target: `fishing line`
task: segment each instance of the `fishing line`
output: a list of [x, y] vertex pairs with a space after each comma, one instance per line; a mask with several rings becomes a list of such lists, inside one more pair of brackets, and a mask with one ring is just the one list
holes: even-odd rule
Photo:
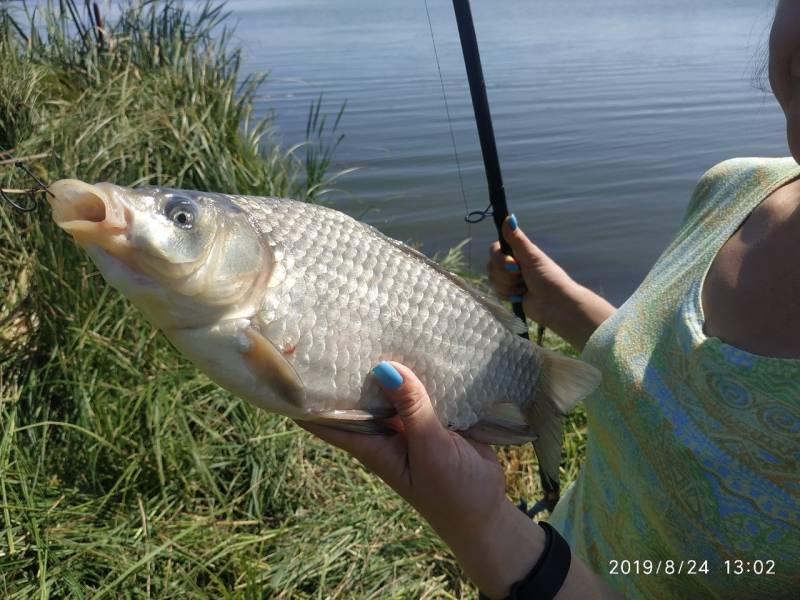
[[[424, 0], [426, 14], [444, 101], [466, 214], [465, 221], [469, 224], [479, 223], [488, 216], [492, 217], [496, 227], [502, 252], [507, 255], [512, 255], [511, 248], [503, 237], [502, 226], [508, 212], [504, 188], [481, 64], [479, 51], [470, 8], [468, 0], [452, 0], [469, 84], [471, 100], [478, 132], [489, 192], [489, 205], [484, 211], [470, 211], [466, 199], [461, 168], [452, 125], [452, 120], [434, 35], [428, 0]], [[521, 302], [512, 302], [513, 313], [524, 323], [528, 324]], [[537, 344], [542, 345], [545, 329], [539, 324], [537, 334]], [[520, 334], [524, 339], [529, 337], [526, 326], [525, 332]], [[469, 257], [471, 265], [471, 247]]]
[[[447, 94], [441, 67], [430, 13], [428, 4], [428, 0], [424, 0], [426, 14], [440, 85], [447, 118], [449, 133], [456, 165], [459, 184], [465, 210], [465, 220], [467, 224], [468, 237], [471, 238], [471, 224], [480, 222], [483, 218], [476, 220], [472, 220], [472, 215], [477, 212], [486, 212], [484, 211], [470, 211], [466, 196], [462, 170], [455, 137]], [[472, 264], [472, 246], [470, 242], [468, 245], [468, 263]]]

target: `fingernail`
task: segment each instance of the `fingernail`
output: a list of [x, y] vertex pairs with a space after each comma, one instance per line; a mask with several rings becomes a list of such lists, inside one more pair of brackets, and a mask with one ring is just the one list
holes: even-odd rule
[[385, 361], [382, 361], [372, 369], [372, 373], [377, 379], [381, 385], [391, 390], [398, 389], [403, 383], [403, 379], [400, 373], [389, 363]]
[[515, 272], [519, 271], [519, 266], [515, 263], [504, 263], [504, 268], [508, 271]]
[[521, 303], [523, 300], [523, 296], [519, 295], [513, 295], [509, 297], [509, 298], [512, 303]]
[[516, 230], [518, 226], [518, 224], [516, 216], [512, 213], [509, 217], [508, 220], [508, 224], [511, 230], [512, 231]]

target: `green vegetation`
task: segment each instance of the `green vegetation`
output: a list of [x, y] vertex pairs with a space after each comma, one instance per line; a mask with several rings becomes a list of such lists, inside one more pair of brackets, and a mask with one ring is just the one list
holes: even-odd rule
[[[13, 599], [138, 597], [217, 598], [449, 598], [475, 595], [442, 544], [409, 508], [349, 457], [317, 441], [285, 419], [256, 410], [218, 388], [189, 365], [121, 296], [106, 286], [89, 261], [50, 220], [45, 209], [27, 216], [2, 206], [0, 216], [0, 596]], [[0, 184], [4, 188], [25, 188], [30, 182], [9, 162], [22, 156], [45, 182], [68, 176], [126, 184], [159, 183], [202, 189], [320, 199], [333, 177], [327, 172], [336, 135], [314, 107], [310, 114], [309, 145], [286, 151], [269, 142], [270, 123], [251, 121], [252, 96], [262, 81], [254, 76], [239, 84], [239, 54], [229, 46], [221, 9], [212, 5], [190, 15], [174, 2], [136, 3], [101, 28], [81, 4], [67, 0], [40, 7], [34, 26], [16, 3], [0, 2]], [[501, 450], [512, 495], [535, 499], [539, 481], [530, 448]], [[585, 442], [580, 413], [569, 424], [564, 480], [572, 480]]]

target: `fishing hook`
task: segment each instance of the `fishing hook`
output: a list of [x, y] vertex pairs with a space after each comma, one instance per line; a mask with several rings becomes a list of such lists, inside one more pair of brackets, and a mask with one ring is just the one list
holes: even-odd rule
[[15, 161], [14, 166], [20, 169], [36, 183], [36, 187], [18, 192], [28, 199], [27, 205], [19, 204], [8, 195], [10, 191], [0, 189], [0, 198], [17, 210], [24, 213], [34, 212], [38, 205], [35, 194], [42, 193], [48, 194], [55, 199], [55, 197], [45, 184], [21, 161]]
[[36, 200], [34, 196], [35, 191], [30, 190], [22, 192], [29, 200], [29, 204], [24, 206], [17, 203], [8, 196], [5, 190], [0, 189], [0, 198], [18, 211], [23, 213], [27, 213], [35, 211], [37, 207]]

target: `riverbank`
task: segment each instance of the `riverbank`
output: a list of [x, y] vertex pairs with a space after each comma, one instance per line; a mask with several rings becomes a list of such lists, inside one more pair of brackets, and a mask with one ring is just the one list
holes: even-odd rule
[[[104, 283], [91, 263], [51, 221], [46, 207], [24, 215], [4, 205], [0, 210], [0, 523], [0, 594], [5, 598], [110, 596], [153, 597], [315, 598], [460, 597], [475, 593], [435, 535], [403, 502], [350, 458], [313, 439], [288, 420], [255, 409], [218, 388], [186, 361], [117, 293]], [[17, 190], [31, 184], [27, 177], [9, 163], [21, 158], [45, 182], [63, 177], [283, 196], [321, 202], [332, 176], [326, 161], [337, 141], [334, 119], [311, 118], [310, 144], [289, 150], [273, 143], [270, 121], [253, 122], [253, 98], [263, 79], [254, 75], [240, 84], [240, 55], [223, 32], [226, 14], [215, 4], [190, 14], [172, 2], [152, 2], [106, 20], [71, 0], [45, 5], [34, 28], [19, 12], [7, 14], [7, 3], [0, 10], [0, 184]], [[535, 499], [538, 494], [538, 477], [532, 452], [527, 448], [501, 451], [512, 495]], [[563, 483], [575, 477], [585, 440], [583, 417], [578, 412], [569, 423]], [[446, 263], [461, 269], [456, 253]]]

